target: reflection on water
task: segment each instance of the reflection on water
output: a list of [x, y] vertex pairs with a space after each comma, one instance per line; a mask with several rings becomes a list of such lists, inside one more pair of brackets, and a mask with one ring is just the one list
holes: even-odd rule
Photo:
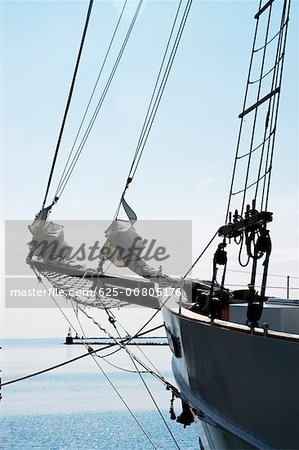
[[[76, 362], [39, 376], [4, 387], [2, 391], [2, 432], [5, 448], [27, 448], [31, 447], [48, 448], [112, 448], [141, 449], [152, 448], [101, 371], [90, 356]], [[42, 340], [8, 340], [3, 342], [3, 367], [2, 382], [23, 376], [85, 353], [84, 346], [66, 346], [56, 339], [44, 339]], [[104, 358], [97, 358], [98, 362], [155, 442], [159, 450], [176, 448], [143, 385], [138, 374], [119, 370], [108, 364]], [[197, 447], [197, 437], [194, 425], [185, 430], [178, 424], [169, 420], [169, 410], [170, 392], [148, 373], [144, 377], [165, 417], [184, 449]], [[170, 353], [168, 347], [142, 347], [143, 351], [168, 380], [173, 381], [170, 369]], [[132, 363], [125, 352], [118, 352], [108, 360], [126, 370], [134, 370]], [[145, 360], [136, 347], [131, 347], [133, 351]], [[180, 413], [180, 402], [176, 401], [177, 413]]]

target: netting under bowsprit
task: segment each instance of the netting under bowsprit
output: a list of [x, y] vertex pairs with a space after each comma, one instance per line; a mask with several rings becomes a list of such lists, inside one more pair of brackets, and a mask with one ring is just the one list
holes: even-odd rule
[[118, 277], [101, 273], [92, 269], [86, 269], [82, 266], [74, 266], [71, 264], [60, 263], [56, 261], [53, 263], [46, 261], [31, 258], [26, 261], [38, 276], [43, 276], [53, 287], [57, 295], [62, 295], [67, 299], [71, 300], [85, 306], [93, 306], [101, 309], [122, 307], [130, 305], [138, 305], [156, 309], [159, 308], [159, 303], [156, 295], [154, 283], [150, 281], [137, 279], [126, 277]]

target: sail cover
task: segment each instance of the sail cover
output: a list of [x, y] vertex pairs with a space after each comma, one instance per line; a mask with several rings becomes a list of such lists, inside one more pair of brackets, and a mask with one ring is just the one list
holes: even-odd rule
[[34, 256], [33, 255], [41, 257], [44, 261], [48, 261], [48, 262], [66, 259], [67, 255], [71, 248], [64, 240], [64, 229], [62, 225], [59, 225], [49, 221], [36, 219], [33, 224], [28, 226], [29, 229], [33, 236], [33, 239], [30, 243], [30, 256]]
[[159, 282], [162, 278], [171, 284], [174, 281], [169, 277], [163, 275], [158, 271], [149, 266], [141, 257], [142, 252], [145, 248], [144, 242], [141, 236], [136, 231], [131, 221], [122, 220], [116, 219], [106, 231], [106, 242], [101, 250], [102, 255], [113, 263], [116, 267], [127, 267], [135, 273], [144, 278], [149, 278], [153, 281]]

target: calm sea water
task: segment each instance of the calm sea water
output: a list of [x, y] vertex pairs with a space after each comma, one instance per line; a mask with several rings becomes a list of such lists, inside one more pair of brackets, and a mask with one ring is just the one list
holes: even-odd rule
[[[124, 405], [103, 374], [90, 356], [40, 376], [3, 387], [1, 406], [2, 410], [1, 433], [2, 438], [0, 447], [6, 449], [27, 449], [31, 448], [46, 449], [149, 449], [153, 447]], [[86, 349], [82, 346], [64, 346], [61, 339], [41, 339], [39, 340], [3, 340], [2, 345], [2, 378], [3, 382], [37, 371], [84, 353]], [[158, 450], [177, 448], [144, 387], [138, 374], [117, 369], [101, 358], [97, 358], [99, 364], [130, 408]], [[161, 383], [157, 381], [150, 375], [145, 373], [144, 377], [177, 441], [181, 449], [198, 449], [198, 441], [195, 424], [185, 429], [179, 424], [169, 418], [169, 408], [170, 394]], [[161, 372], [165, 378], [173, 382], [170, 366], [170, 353], [167, 347], [144, 347], [141, 348]], [[108, 362], [127, 370], [135, 369], [126, 354], [119, 352], [109, 357]], [[176, 399], [175, 408], [178, 415], [181, 411], [180, 401]], [[130, 348], [145, 360], [136, 347]]]

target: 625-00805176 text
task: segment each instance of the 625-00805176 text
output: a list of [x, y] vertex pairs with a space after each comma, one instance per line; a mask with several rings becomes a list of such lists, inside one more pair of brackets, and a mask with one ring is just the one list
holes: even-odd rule
[[[81, 296], [85, 296], [89, 297], [96, 295], [103, 297], [117, 297], [120, 295], [125, 295], [129, 297], [150, 296], [155, 297], [164, 295], [169, 296], [173, 295], [180, 296], [182, 291], [178, 288], [167, 287], [163, 288], [158, 287], [156, 289], [152, 287], [146, 288], [147, 287], [133, 289], [129, 288], [122, 289], [115, 287], [97, 288], [97, 286], [94, 290], [74, 289], [68, 290], [68, 295], [72, 297]], [[49, 296], [61, 296], [65, 295], [65, 291], [57, 288], [41, 289], [31, 288], [33, 289], [10, 289], [10, 297], [38, 297]]]

